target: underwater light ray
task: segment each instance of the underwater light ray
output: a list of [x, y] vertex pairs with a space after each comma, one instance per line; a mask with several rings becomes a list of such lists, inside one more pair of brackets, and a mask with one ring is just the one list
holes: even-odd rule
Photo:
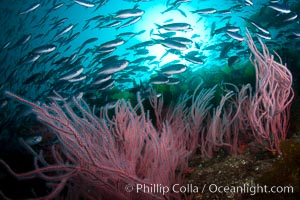
[[[190, 13], [187, 13], [187, 17], [185, 17], [175, 10], [168, 12], [162, 14], [161, 12], [166, 9], [165, 5], [157, 3], [151, 7], [147, 9], [141, 21], [132, 28], [136, 31], [138, 31], [142, 29], [146, 30], [146, 34], [142, 34], [136, 38], [141, 41], [146, 41], [156, 39], [162, 39], [154, 34], [165, 33], [168, 31], [162, 30], [157, 30], [157, 24], [161, 25], [166, 24], [165, 21], [170, 21], [171, 18], [173, 20], [168, 23], [185, 22], [189, 22], [193, 30], [189, 31], [177, 31], [175, 37], [185, 37], [190, 39], [196, 33], [201, 36], [195, 41], [209, 41], [209, 35], [208, 30], [205, 30], [205, 20], [200, 20], [202, 21], [197, 22], [199, 17]], [[163, 47], [160, 45], [156, 45], [149, 47], [150, 51], [152, 55], [156, 56], [158, 61], [163, 65], [176, 59], [182, 59], [175, 54], [169, 54], [161, 60], [159, 60], [166, 52], [168, 49]], [[186, 5], [183, 9], [188, 10], [192, 10], [194, 7]], [[185, 63], [184, 59], [181, 60]], [[182, 53], [189, 52], [186, 51]]]

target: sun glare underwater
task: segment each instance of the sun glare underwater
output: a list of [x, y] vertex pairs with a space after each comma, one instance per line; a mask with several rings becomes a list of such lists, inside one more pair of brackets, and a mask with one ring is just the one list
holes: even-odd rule
[[[197, 199], [193, 192], [179, 194], [175, 192], [166, 194], [146, 192], [131, 194], [121, 190], [127, 184], [161, 184], [167, 186], [177, 183], [186, 183], [191, 158], [196, 155], [201, 158], [214, 158], [219, 154], [234, 156], [241, 155], [245, 152], [268, 152], [270, 156], [286, 154], [280, 143], [292, 137], [287, 131], [297, 132], [299, 127], [296, 122], [300, 107], [298, 96], [299, 75], [300, 27], [299, 22], [300, 2], [295, 0], [79, 0], [0, 0], [0, 7], [0, 61], [1, 65], [0, 90], [0, 197], [20, 198], [71, 199]], [[19, 194], [12, 192], [18, 188]]]

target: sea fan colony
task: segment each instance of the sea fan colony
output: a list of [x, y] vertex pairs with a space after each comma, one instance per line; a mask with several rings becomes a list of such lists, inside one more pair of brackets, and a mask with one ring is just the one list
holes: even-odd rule
[[[217, 86], [209, 89], [200, 89], [201, 85], [195, 90], [192, 96], [186, 94], [181, 97], [177, 104], [166, 109], [163, 108], [163, 98], [159, 98], [153, 90], [149, 99], [154, 111], [155, 120], [150, 118], [150, 113], [144, 109], [142, 100], [138, 94], [138, 104], [134, 106], [122, 99], [117, 102], [113, 117], [109, 115], [107, 106], [102, 108], [98, 117], [82, 99], [73, 98], [72, 102], [63, 101], [63, 105], [54, 100], [51, 104], [35, 104], [7, 91], [7, 95], [20, 101], [32, 107], [32, 111], [37, 115], [38, 120], [52, 128], [60, 142], [59, 146], [53, 146], [52, 153], [54, 163], [50, 164], [40, 155], [35, 158], [35, 170], [27, 173], [17, 174], [2, 160], [0, 161], [11, 173], [20, 178], [31, 178], [37, 175], [50, 182], [53, 189], [52, 193], [42, 198], [47, 199], [57, 198], [63, 188], [67, 187], [69, 199], [143, 199], [181, 199], [183, 194], [169, 193], [164, 196], [160, 193], [135, 192], [137, 184], [143, 184], [147, 186], [154, 184], [161, 184], [165, 186], [170, 186], [176, 183], [184, 184], [183, 174], [188, 170], [188, 160], [199, 147], [202, 157], [213, 157], [221, 148], [234, 155], [238, 155], [240, 145], [244, 137], [251, 138], [269, 151], [281, 153], [279, 147], [280, 142], [286, 139], [291, 103], [293, 98], [292, 81], [292, 75], [277, 55], [279, 62], [275, 61], [265, 45], [260, 41], [262, 52], [257, 49], [249, 33], [248, 34], [248, 45], [252, 53], [250, 58], [256, 70], [256, 84], [254, 89], [248, 84], [239, 88], [231, 84], [224, 84], [220, 86], [224, 93], [217, 107], [213, 107], [212, 101], [215, 95]], [[134, 192], [128, 193], [123, 189], [130, 183]]]

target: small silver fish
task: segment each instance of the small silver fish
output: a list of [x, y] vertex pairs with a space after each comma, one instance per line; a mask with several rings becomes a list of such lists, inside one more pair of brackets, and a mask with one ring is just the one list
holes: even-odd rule
[[74, 2], [85, 7], [90, 8], [95, 6], [95, 4], [87, 1], [77, 0], [73, 0]]
[[36, 136], [32, 136], [25, 138], [24, 137], [24, 142], [30, 146], [33, 146], [40, 143], [42, 140], [42, 136], [38, 135], [34, 135]]
[[19, 15], [21, 15], [29, 13], [37, 9], [41, 4], [39, 3], [35, 4], [34, 4], [29, 8], [19, 13]]

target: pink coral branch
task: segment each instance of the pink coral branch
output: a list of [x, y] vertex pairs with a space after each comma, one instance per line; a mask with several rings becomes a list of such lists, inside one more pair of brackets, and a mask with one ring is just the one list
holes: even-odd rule
[[[39, 168], [36, 158], [35, 165], [36, 169], [30, 172], [19, 174], [13, 172], [4, 161], [0, 161], [10, 172], [17, 177], [30, 178], [37, 176], [53, 182], [54, 192], [51, 196], [58, 195], [64, 184], [83, 182], [81, 190], [72, 192], [81, 192], [81, 195], [88, 197], [96, 197], [100, 192], [105, 193], [121, 199], [132, 197], [132, 194], [125, 192], [123, 188], [115, 187], [118, 183], [134, 185], [138, 183], [150, 186], [152, 184], [161, 184], [165, 186], [169, 186], [181, 180], [181, 176], [187, 168], [187, 157], [190, 155], [187, 147], [188, 143], [180, 138], [185, 137], [180, 131], [173, 135], [173, 128], [167, 123], [163, 125], [161, 133], [157, 131], [150, 120], [148, 112], [145, 112], [142, 105], [142, 101], [138, 96], [138, 106], [132, 107], [130, 103], [123, 100], [117, 102], [115, 110], [115, 114], [113, 118], [108, 118], [108, 108], [104, 108], [101, 118], [95, 116], [87, 106], [83, 100], [78, 100], [74, 98], [72, 104], [63, 101], [64, 105], [60, 106], [55, 101], [49, 105], [43, 104], [41, 106], [30, 102], [7, 91], [8, 96], [15, 98], [24, 103], [29, 105], [33, 108], [33, 112], [37, 114], [39, 120], [53, 129], [58, 138], [61, 143], [60, 153], [58, 153], [58, 149], [52, 148], [52, 153], [56, 164]], [[142, 197], [152, 199], [154, 198], [159, 199], [164, 198], [159, 194], [155, 194], [141, 193], [134, 198]], [[69, 188], [78, 189], [70, 185]], [[69, 182], [64, 181], [58, 184], [62, 179]], [[174, 171], [180, 169], [179, 173]], [[175, 194], [168, 194], [173, 197]], [[95, 188], [90, 192], [90, 188]], [[80, 199], [80, 194], [76, 197]], [[73, 111], [78, 110], [80, 113]], [[71, 105], [75, 107], [74, 110]]]
[[281, 152], [279, 146], [280, 142], [286, 139], [287, 131], [289, 123], [290, 107], [294, 94], [292, 87], [292, 75], [286, 66], [282, 64], [282, 60], [278, 54], [274, 51], [280, 62], [276, 62], [273, 55], [270, 55], [269, 51], [266, 45], [259, 39], [259, 42], [262, 48], [262, 54], [257, 48], [249, 32], [247, 32], [248, 39], [247, 43], [253, 55], [250, 58], [256, 70], [256, 84], [255, 93], [250, 101], [250, 107], [248, 116], [254, 137], [263, 146], [270, 151], [274, 151]]

